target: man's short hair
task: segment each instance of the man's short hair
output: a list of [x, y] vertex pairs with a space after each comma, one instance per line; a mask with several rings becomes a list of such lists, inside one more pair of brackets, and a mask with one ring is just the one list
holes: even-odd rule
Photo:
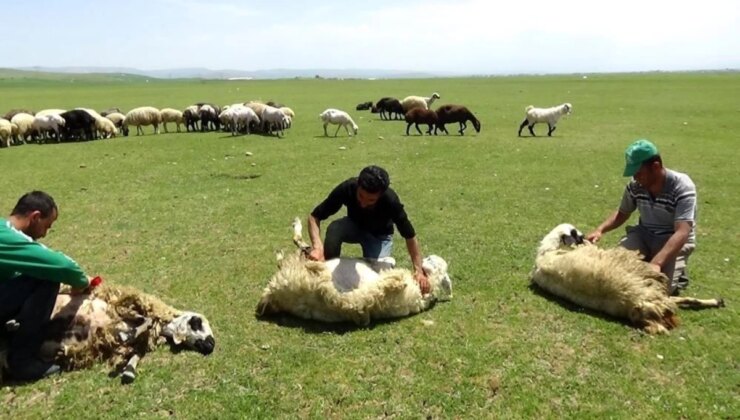
[[11, 215], [22, 215], [24, 216], [34, 211], [39, 211], [43, 219], [51, 216], [54, 211], [58, 211], [55, 201], [50, 195], [42, 191], [33, 191], [23, 195], [18, 201], [11, 213]]
[[388, 188], [390, 183], [389, 176], [386, 170], [378, 166], [372, 165], [364, 168], [360, 173], [358, 179], [358, 185], [364, 190], [370, 193], [384, 193]]
[[641, 166], [648, 166], [655, 162], [660, 162], [662, 166], [662, 159], [660, 154], [657, 154], [647, 159], [641, 163]]

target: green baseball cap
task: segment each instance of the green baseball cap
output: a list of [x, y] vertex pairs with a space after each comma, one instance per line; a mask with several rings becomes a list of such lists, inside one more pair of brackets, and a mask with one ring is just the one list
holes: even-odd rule
[[640, 139], [628, 146], [625, 152], [625, 160], [626, 162], [623, 176], [628, 177], [632, 177], [639, 169], [643, 162], [659, 154], [657, 147], [651, 142], [645, 139]]

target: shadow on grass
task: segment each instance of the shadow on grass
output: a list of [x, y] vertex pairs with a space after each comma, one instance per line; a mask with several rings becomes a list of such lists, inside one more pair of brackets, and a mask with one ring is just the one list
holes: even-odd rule
[[617, 318], [605, 313], [586, 308], [560, 297], [551, 294], [534, 283], [530, 283], [528, 287], [533, 293], [559, 305], [564, 308], [572, 312], [586, 314], [612, 323], [619, 324], [633, 328], [636, 328], [626, 320], [619, 318]]
[[217, 174], [213, 173], [209, 175], [213, 178], [225, 179], [240, 180], [249, 180], [258, 178], [262, 176], [261, 174], [233, 174], [219, 173]]
[[[297, 317], [288, 313], [276, 313], [278, 314], [255, 315], [256, 320], [272, 323], [283, 327], [303, 329], [304, 333], [315, 334], [330, 333], [340, 335], [360, 330], [371, 330], [378, 326], [394, 323], [407, 318], [413, 317], [420, 314], [412, 314], [407, 316], [389, 319], [383, 319], [371, 320], [370, 325], [362, 326], [353, 323], [349, 321], [341, 322], [323, 322], [315, 320], [310, 320]], [[426, 311], [433, 309], [438, 303], [433, 303]]]

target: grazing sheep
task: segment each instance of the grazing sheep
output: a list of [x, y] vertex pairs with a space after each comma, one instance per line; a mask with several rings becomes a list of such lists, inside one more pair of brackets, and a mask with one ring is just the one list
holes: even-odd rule
[[168, 133], [167, 123], [172, 122], [176, 124], [176, 128], [177, 132], [181, 132], [180, 126], [183, 122], [183, 113], [178, 110], [170, 108], [164, 108], [159, 112], [161, 112], [162, 124], [165, 132]]
[[30, 137], [30, 139], [34, 140], [36, 134], [33, 128], [33, 123], [35, 118], [33, 115], [24, 113], [18, 113], [11, 118], [11, 123], [17, 125], [17, 133], [15, 137], [15, 142], [21, 142], [26, 143]]
[[349, 136], [352, 136], [349, 130], [349, 126], [352, 126], [354, 134], [357, 135], [358, 131], [358, 127], [349, 115], [349, 114], [343, 111], [335, 109], [327, 109], [319, 115], [323, 123], [323, 125], [325, 136], [328, 136], [327, 129], [328, 124], [338, 125], [334, 138], [337, 137], [338, 132], [341, 127], [345, 128]]
[[[323, 262], [309, 261], [300, 252], [279, 259], [279, 270], [271, 279], [264, 291], [256, 310], [258, 316], [282, 312], [287, 312], [299, 317], [327, 322], [351, 321], [361, 326], [368, 325], [372, 319], [396, 318], [418, 313], [428, 309], [437, 301], [449, 300], [452, 296], [452, 284], [447, 272], [447, 264], [442, 258], [432, 255], [423, 259], [423, 268], [428, 277], [431, 288], [430, 293], [423, 295], [411, 271], [404, 269], [394, 269], [391, 265], [376, 272], [369, 263], [362, 259], [338, 258]], [[308, 247], [302, 240], [300, 219], [294, 219], [294, 243], [304, 250]]]
[[534, 106], [530, 105], [525, 108], [526, 113], [526, 117], [519, 127], [518, 136], [521, 136], [521, 132], [524, 127], [527, 126], [532, 136], [536, 136], [533, 130], [534, 125], [539, 122], [546, 122], [548, 125], [548, 137], [555, 131], [557, 122], [563, 115], [571, 113], [572, 107], [570, 103], [565, 103], [561, 105], [549, 108], [535, 108]]
[[356, 110], [360, 111], [361, 110], [368, 110], [372, 108], [373, 104], [371, 101], [367, 101], [369, 102], [364, 102], [359, 104], [356, 106]]
[[403, 107], [398, 99], [389, 97], [384, 97], [379, 100], [376, 105], [371, 108], [371, 113], [379, 113], [382, 120], [383, 119], [403, 119], [405, 113]]
[[110, 114], [115, 113], [121, 113], [121, 111], [119, 108], [115, 107], [113, 107], [100, 112], [99, 115], [106, 117]]
[[471, 121], [475, 130], [479, 133], [481, 129], [481, 125], [478, 119], [466, 107], [459, 105], [443, 105], [437, 109], [437, 124], [435, 128], [435, 135], [438, 129], [442, 131], [446, 134], [449, 134], [444, 125], [448, 123], [454, 123], [456, 122], [460, 124], [459, 132], [462, 137], [467, 126], [466, 122]]
[[[431, 135], [437, 121], [437, 115], [435, 111], [421, 108], [413, 108], [405, 114], [405, 120], [407, 123], [406, 135], [408, 136], [411, 125], [414, 124], [420, 136], [422, 133], [419, 127], [419, 124], [427, 124], [429, 128], [426, 134]], [[434, 133], [436, 136], [436, 129]]]
[[404, 112], [405, 113], [412, 109], [417, 108], [429, 109], [431, 105], [436, 99], [440, 99], [440, 95], [435, 92], [429, 97], [413, 96], [409, 96], [400, 101]]
[[108, 138], [112, 136], [111, 130], [111, 126], [108, 124], [109, 120], [101, 115], [96, 110], [88, 108], [74, 108], [76, 109], [85, 111], [91, 115], [95, 120], [95, 138]]
[[635, 325], [652, 334], [665, 333], [678, 325], [677, 306], [700, 308], [725, 306], [721, 299], [704, 300], [682, 297], [669, 297], [668, 292], [668, 279], [664, 274], [657, 272], [635, 252], [622, 248], [602, 249], [584, 240], [583, 234], [570, 224], [561, 224], [547, 234], [541, 242], [537, 253], [532, 281], [546, 291], [590, 309], [603, 312], [615, 317], [628, 319]]
[[114, 112], [108, 114], [104, 117], [113, 122], [114, 126], [123, 133], [124, 136], [128, 136], [128, 128], [123, 125], [123, 122], [126, 116], [118, 112]]
[[286, 127], [284, 128], [290, 128], [292, 124], [292, 120], [295, 118], [295, 114], [293, 110], [291, 108], [287, 107], [281, 107], [279, 108], [288, 118], [288, 123]]
[[128, 129], [128, 126], [136, 126], [137, 130], [137, 135], [143, 135], [144, 133], [142, 126], [152, 125], [154, 128], [154, 134], [159, 134], [159, 125], [161, 122], [161, 112], [156, 108], [148, 106], [140, 107], [133, 109], [127, 113], [122, 125]]
[[96, 119], [96, 128], [100, 134], [101, 138], [112, 138], [118, 136], [118, 129], [112, 121], [106, 117], [101, 117], [100, 119]]
[[43, 109], [45, 110], [38, 111], [35, 115], [35, 116], [54, 115], [59, 115], [65, 112], [66, 112], [66, 110], [60, 109]]
[[8, 147], [12, 144], [13, 132], [13, 124], [8, 120], [0, 118], [0, 146], [4, 147]]
[[65, 141], [70, 141], [74, 139], [82, 139], [84, 134], [84, 140], [93, 140], [96, 136], [96, 119], [89, 111], [81, 109], [77, 109], [73, 110], [67, 111], [59, 115], [65, 120], [63, 135]]
[[285, 107], [285, 105], [277, 102], [271, 101], [269, 101], [264, 104], [275, 108], [280, 108]]
[[269, 106], [265, 106], [260, 117], [264, 130], [267, 134], [271, 134], [274, 129], [279, 138], [281, 133], [284, 134], [284, 130], [290, 123], [290, 119], [281, 109]]
[[194, 132], [199, 130], [197, 124], [199, 120], [200, 122], [200, 117], [198, 111], [198, 105], [191, 105], [186, 108], [183, 112], [183, 121], [185, 125], [188, 132], [192, 131]]
[[22, 113], [33, 115], [35, 114], [34, 112], [26, 109], [13, 109], [9, 111], [1, 118], [7, 119], [5, 120], [11, 121], [13, 117], [17, 114]]
[[244, 105], [252, 109], [256, 114], [256, 115], [260, 116], [267, 105], [258, 101], [252, 101], [244, 103]]
[[45, 114], [47, 115], [35, 116], [32, 126], [34, 131], [42, 135], [52, 132], [54, 133], [54, 137], [57, 143], [60, 143], [60, 129], [65, 126], [65, 120], [60, 115], [52, 114]]
[[[45, 338], [38, 355], [44, 360], [54, 361], [69, 370], [91, 367], [95, 362], [106, 361], [122, 374], [122, 381], [129, 382], [135, 378], [137, 364], [140, 358], [157, 346], [168, 341], [175, 346], [196, 350], [205, 355], [212, 353], [216, 345], [211, 328], [206, 318], [199, 314], [177, 310], [155, 297], [131, 288], [101, 286], [89, 294], [71, 294], [63, 292], [58, 295], [50, 320], [44, 331]], [[0, 360], [6, 356], [0, 352]]]
[[225, 110], [218, 116], [224, 126], [230, 130], [234, 136], [238, 134], [238, 132], [244, 131], [248, 134], [250, 134], [250, 127], [253, 123], [257, 127], [260, 123], [260, 119], [251, 108], [247, 107], [242, 104], [236, 104], [225, 108]]
[[207, 131], [210, 129], [216, 131], [220, 129], [220, 121], [218, 117], [220, 113], [220, 109], [210, 104], [203, 104], [199, 106], [198, 113], [201, 123], [201, 132]]

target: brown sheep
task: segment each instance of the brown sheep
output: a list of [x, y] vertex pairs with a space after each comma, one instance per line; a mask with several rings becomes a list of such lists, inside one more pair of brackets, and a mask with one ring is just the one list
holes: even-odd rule
[[5, 119], [9, 121], [17, 114], [22, 113], [28, 114], [32, 116], [36, 114], [32, 111], [24, 109], [13, 109], [9, 111], [2, 117]]
[[458, 132], [462, 135], [467, 127], [466, 121], [471, 121], [477, 133], [479, 133], [481, 128], [481, 124], [477, 118], [465, 106], [459, 105], [452, 105], [448, 104], [440, 107], [436, 110], [438, 121], [435, 130], [435, 134], [438, 129], [442, 131], [446, 134], [449, 134], [444, 125], [448, 123], [454, 123], [456, 122], [460, 124], [460, 128]]
[[415, 124], [416, 129], [421, 136], [422, 133], [419, 127], [419, 124], [427, 124], [429, 127], [427, 134], [431, 135], [434, 127], [437, 122], [437, 114], [435, 111], [421, 108], [414, 108], [405, 113], [405, 120], [407, 123], [406, 135], [409, 136], [409, 130], [412, 124]]

